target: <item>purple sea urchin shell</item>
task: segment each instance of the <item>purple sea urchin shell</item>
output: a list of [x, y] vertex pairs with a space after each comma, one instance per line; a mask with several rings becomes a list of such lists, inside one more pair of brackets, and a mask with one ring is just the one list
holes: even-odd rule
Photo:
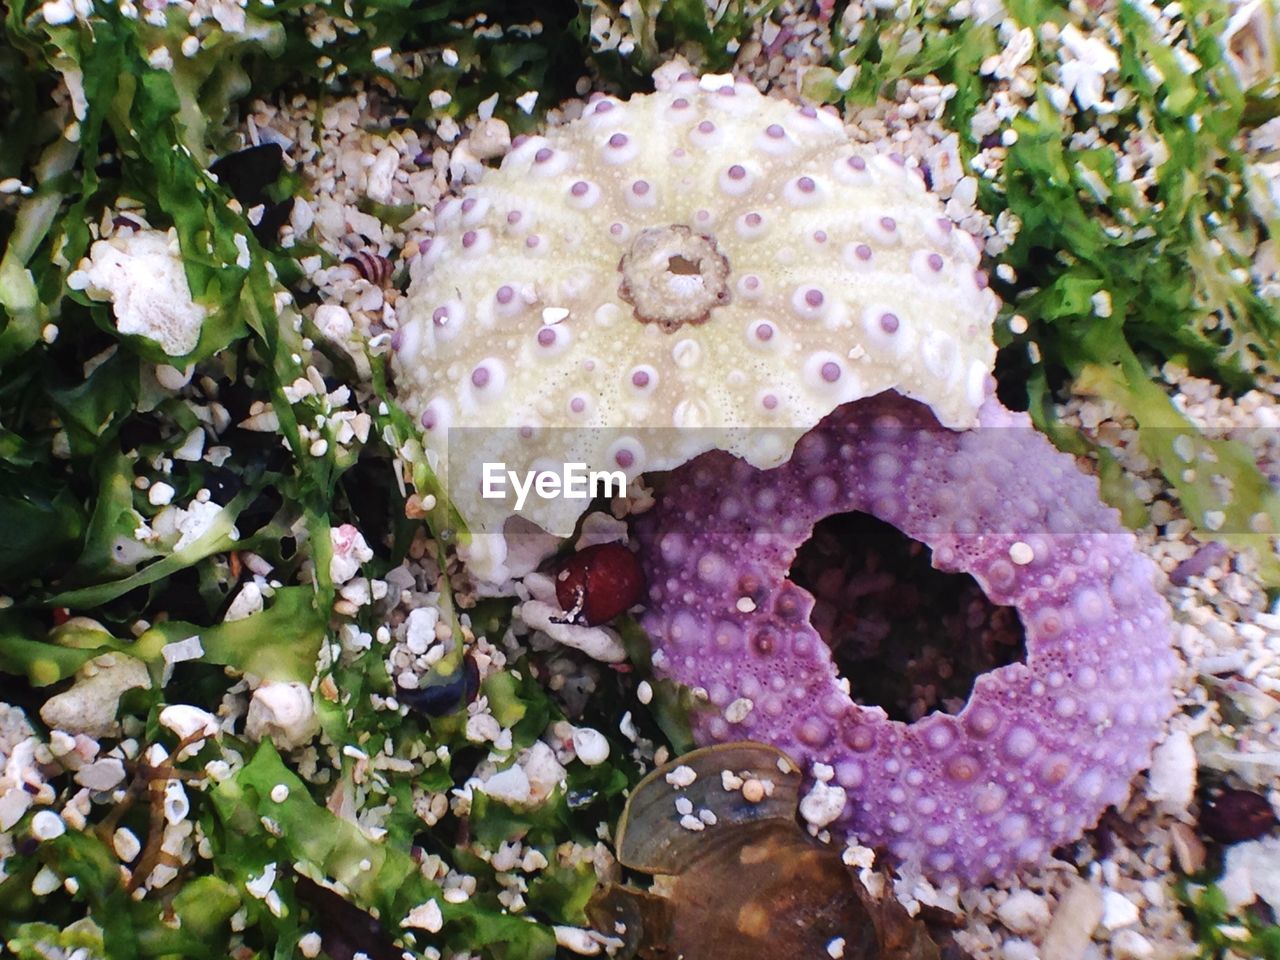
[[[828, 763], [849, 799], [833, 826], [937, 876], [981, 882], [1043, 860], [1055, 846], [1078, 838], [1106, 806], [1122, 801], [1173, 707], [1169, 610], [1153, 585], [1154, 568], [1098, 496], [1097, 483], [1032, 429], [1028, 418], [987, 400], [975, 430], [957, 433], [941, 427], [926, 406], [888, 393], [839, 408], [801, 440], [788, 464], [764, 472], [719, 451], [708, 454], [675, 471], [658, 505], [635, 523], [650, 594], [643, 623], [653, 639], [655, 668], [668, 677], [706, 691], [712, 708], [694, 717], [700, 743], [754, 739], [773, 744], [805, 764]], [[882, 708], [858, 706], [843, 687], [830, 651], [809, 621], [815, 599], [786, 578], [798, 548], [822, 518], [853, 510], [872, 514], [932, 548], [935, 567], [971, 574], [994, 603], [1015, 607], [1025, 628], [1026, 660], [982, 674], [959, 715], [931, 714], [911, 725], [889, 720]]]

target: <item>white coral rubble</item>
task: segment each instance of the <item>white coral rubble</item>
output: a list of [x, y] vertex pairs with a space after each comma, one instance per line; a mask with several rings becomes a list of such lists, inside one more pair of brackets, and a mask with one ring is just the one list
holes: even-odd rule
[[78, 671], [76, 680], [71, 688], [50, 698], [40, 709], [41, 719], [51, 728], [93, 737], [100, 737], [115, 734], [119, 727], [116, 718], [120, 697], [128, 690], [136, 688], [150, 689], [151, 681], [146, 665], [136, 659], [123, 654], [108, 653], [89, 661]]
[[139, 230], [94, 242], [88, 256], [68, 278], [68, 286], [83, 291], [95, 300], [112, 302], [117, 328], [121, 333], [143, 336], [156, 342], [167, 355], [178, 357], [189, 353], [197, 347], [206, 309], [193, 301], [175, 231]]
[[291, 749], [307, 743], [319, 729], [311, 693], [306, 685], [296, 682], [280, 682], [266, 681], [254, 690], [248, 709], [246, 720], [246, 734], [254, 740], [271, 739], [279, 750]]

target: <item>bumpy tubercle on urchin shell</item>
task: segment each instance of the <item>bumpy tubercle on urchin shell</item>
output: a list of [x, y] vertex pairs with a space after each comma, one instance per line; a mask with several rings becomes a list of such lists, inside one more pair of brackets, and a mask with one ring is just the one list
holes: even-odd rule
[[[839, 404], [891, 388], [927, 402], [950, 427], [973, 424], [995, 351], [990, 337], [997, 303], [978, 267], [978, 242], [945, 217], [943, 207], [899, 155], [860, 155], [836, 113], [762, 95], [746, 81], [685, 75], [658, 92], [623, 101], [601, 96], [588, 103], [579, 119], [518, 141], [497, 168], [435, 211], [435, 234], [411, 266], [412, 281], [396, 338], [393, 368], [398, 401], [423, 425], [426, 455], [442, 475], [451, 460], [476, 472], [448, 479], [452, 499], [474, 532], [499, 531], [513, 508], [480, 496], [479, 462], [500, 460], [513, 469], [573, 461], [635, 477], [646, 471], [669, 469], [710, 448], [727, 449], [762, 467], [784, 462], [798, 437]], [[532, 498], [521, 514], [560, 536], [570, 532], [586, 500]], [[653, 260], [640, 269], [646, 242]]]
[[[987, 400], [977, 428], [962, 433], [943, 429], [923, 405], [889, 394], [843, 406], [799, 442], [788, 464], [765, 472], [717, 451], [674, 471], [656, 508], [636, 519], [635, 530], [650, 589], [643, 623], [654, 643], [654, 665], [662, 675], [707, 692], [709, 709], [695, 714], [697, 740], [703, 743], [756, 739], [780, 747], [805, 766], [829, 764], [847, 800], [832, 829], [889, 852], [937, 878], [983, 882], [1042, 861], [1054, 847], [1078, 838], [1108, 805], [1122, 803], [1174, 706], [1170, 611], [1154, 586], [1155, 570], [1098, 495], [1098, 484], [1033, 429], [1028, 418]], [[857, 510], [869, 513], [932, 548], [936, 568], [971, 573], [993, 603], [1015, 607], [1025, 629], [1026, 660], [982, 674], [959, 715], [933, 713], [912, 724], [891, 721], [882, 709], [853, 703], [829, 650], [809, 621], [814, 598], [787, 578], [797, 549], [825, 516]]]

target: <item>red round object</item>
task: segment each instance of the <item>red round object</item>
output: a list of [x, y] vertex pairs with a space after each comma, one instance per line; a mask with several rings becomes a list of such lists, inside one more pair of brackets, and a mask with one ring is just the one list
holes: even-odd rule
[[604, 623], [624, 612], [639, 601], [644, 591], [644, 579], [639, 560], [624, 544], [614, 542], [590, 546], [569, 556], [560, 566], [555, 577], [557, 599], [565, 611], [577, 622], [592, 626]]

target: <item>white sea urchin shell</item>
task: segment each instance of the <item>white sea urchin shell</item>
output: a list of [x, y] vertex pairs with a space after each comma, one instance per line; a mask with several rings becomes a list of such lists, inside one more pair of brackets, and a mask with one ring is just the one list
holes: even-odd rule
[[[589, 103], [580, 119], [516, 143], [501, 165], [436, 211], [436, 234], [415, 262], [393, 366], [398, 400], [422, 424], [428, 458], [447, 479], [453, 501], [475, 532], [498, 532], [513, 506], [482, 499], [480, 465], [487, 460], [520, 471], [571, 461], [634, 475], [673, 467], [708, 449], [721, 447], [763, 468], [784, 462], [798, 438], [838, 405], [892, 388], [929, 405], [943, 424], [958, 429], [974, 424], [995, 355], [990, 332], [998, 303], [978, 269], [978, 244], [944, 217], [942, 205], [898, 156], [858, 154], [836, 114], [761, 95], [749, 83], [686, 75], [665, 90], [624, 102], [602, 96]], [[567, 535], [587, 501], [531, 496], [521, 514], [555, 534]]]

